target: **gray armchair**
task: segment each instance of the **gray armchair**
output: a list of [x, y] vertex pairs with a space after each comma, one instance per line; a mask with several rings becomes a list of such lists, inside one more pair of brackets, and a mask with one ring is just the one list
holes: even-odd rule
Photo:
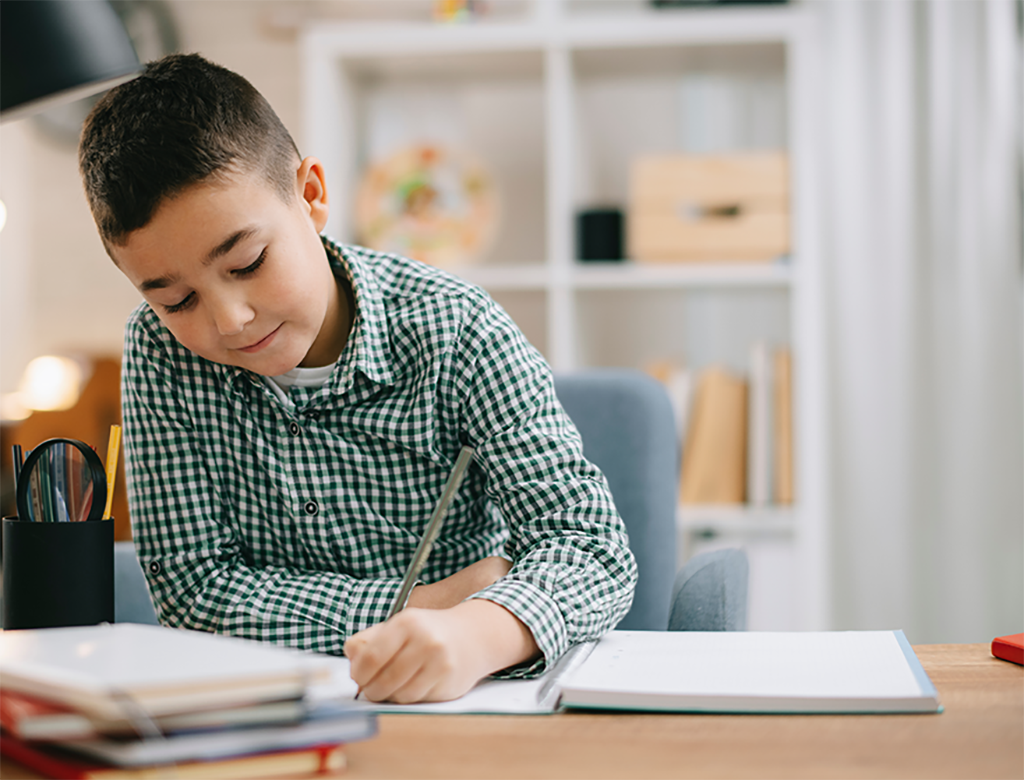
[[673, 408], [662, 385], [642, 372], [620, 369], [595, 369], [556, 376], [556, 395], [582, 435], [585, 455], [604, 472], [630, 537], [630, 545], [638, 564], [639, 578], [632, 608], [617, 627], [621, 629], [717, 631], [746, 629], [748, 565], [745, 553], [736, 548], [697, 555], [677, 572], [677, 545], [676, 516], [681, 447], [677, 436]]
[[[739, 550], [724, 550], [696, 556], [676, 573], [676, 513], [680, 456], [672, 407], [662, 385], [641, 372], [607, 368], [556, 376], [556, 394], [583, 437], [585, 455], [604, 471], [630, 536], [630, 546], [638, 562], [639, 578], [632, 608], [618, 625], [618, 629], [720, 631], [745, 630], [748, 578], [746, 554]], [[154, 623], [158, 622], [132, 542], [120, 542], [115, 545], [115, 619], [119, 622]]]
[[122, 622], [148, 624], [158, 624], [158, 618], [150, 596], [144, 574], [136, 554], [133, 541], [115, 542], [114, 564], [115, 568], [115, 622]]

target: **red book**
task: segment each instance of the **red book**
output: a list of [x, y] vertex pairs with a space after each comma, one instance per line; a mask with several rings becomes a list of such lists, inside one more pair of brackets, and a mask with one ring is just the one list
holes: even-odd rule
[[[21, 740], [53, 741], [94, 738], [104, 734], [132, 734], [136, 731], [128, 719], [110, 720], [91, 718], [68, 707], [5, 688], [0, 688], [0, 727]], [[203, 710], [153, 718], [154, 722], [164, 735], [187, 731], [198, 731], [239, 727], [299, 724], [306, 715], [306, 708], [301, 700], [286, 700], [218, 710]]]
[[1020, 633], [996, 638], [992, 641], [991, 650], [993, 656], [1019, 664], [1024, 665], [1024, 633]]
[[156, 780], [171, 777], [181, 780], [257, 780], [267, 778], [336, 774], [345, 768], [345, 755], [341, 745], [326, 745], [205, 762], [187, 762], [168, 766], [120, 767], [101, 764], [78, 758], [58, 749], [46, 748], [20, 740], [7, 733], [0, 733], [0, 753], [46, 777], [64, 780]]
[[[21, 739], [36, 739], [47, 736], [51, 731], [56, 739], [64, 739], [94, 736], [94, 732], [87, 718], [79, 714], [38, 699], [4, 689], [0, 689], [0, 725], [4, 730]], [[39, 733], [38, 722], [43, 724], [43, 734]]]

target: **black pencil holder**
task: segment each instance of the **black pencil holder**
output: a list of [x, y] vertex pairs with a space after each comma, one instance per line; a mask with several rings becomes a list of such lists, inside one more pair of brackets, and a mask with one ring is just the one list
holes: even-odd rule
[[77, 522], [21, 522], [15, 516], [2, 519], [2, 553], [3, 577], [2, 621], [4, 630], [89, 625], [114, 621], [114, 523], [113, 519]]

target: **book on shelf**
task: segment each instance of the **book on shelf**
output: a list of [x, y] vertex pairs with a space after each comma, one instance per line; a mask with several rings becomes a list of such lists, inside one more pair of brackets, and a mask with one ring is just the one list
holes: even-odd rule
[[774, 474], [776, 504], [787, 505], [794, 503], [794, 465], [792, 367], [792, 355], [790, 349], [778, 349], [773, 356], [774, 414], [773, 426], [774, 430], [775, 469]]
[[138, 767], [119, 767], [88, 760], [51, 745], [28, 742], [5, 733], [0, 733], [0, 752], [45, 777], [61, 780], [163, 780], [170, 777], [179, 780], [259, 780], [266, 778], [303, 777], [342, 772], [346, 765], [344, 746], [339, 744], [314, 746], [300, 749], [268, 752], [214, 761], [193, 761], [174, 764]]
[[671, 360], [663, 360], [650, 363], [646, 368], [646, 372], [651, 376], [662, 383], [667, 393], [674, 413], [677, 437], [680, 442], [685, 441], [692, 405], [693, 386], [692, 373], [686, 368]]
[[747, 408], [748, 383], [745, 379], [721, 367], [711, 367], [703, 371], [698, 377], [693, 409], [684, 449], [681, 479], [681, 501], [685, 504], [737, 504], [745, 502], [746, 492]]
[[765, 341], [757, 341], [752, 345], [750, 361], [747, 464], [747, 502], [754, 507], [764, 507], [770, 504], [772, 499], [771, 471], [773, 458], [771, 451], [772, 407], [771, 362], [769, 347]]
[[794, 500], [792, 358], [789, 348], [773, 349], [767, 342], [758, 340], [751, 346], [749, 373], [745, 375], [716, 366], [694, 373], [669, 360], [653, 362], [647, 366], [647, 373], [662, 382], [673, 406], [683, 451], [680, 494], [680, 502], [685, 505], [743, 505], [754, 508], [792, 504]]

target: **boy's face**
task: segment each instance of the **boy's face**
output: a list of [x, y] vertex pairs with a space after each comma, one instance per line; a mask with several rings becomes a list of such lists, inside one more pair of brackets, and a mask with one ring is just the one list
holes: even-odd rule
[[193, 352], [216, 363], [238, 366], [271, 377], [300, 366], [324, 366], [336, 360], [347, 336], [343, 324], [341, 296], [319, 236], [327, 220], [327, 199], [321, 165], [313, 158], [306, 158], [297, 169], [295, 195], [289, 204], [258, 174], [233, 173], [217, 181], [199, 183], [161, 204], [148, 225], [130, 233], [124, 246], [111, 248], [113, 259], [180, 343]]

